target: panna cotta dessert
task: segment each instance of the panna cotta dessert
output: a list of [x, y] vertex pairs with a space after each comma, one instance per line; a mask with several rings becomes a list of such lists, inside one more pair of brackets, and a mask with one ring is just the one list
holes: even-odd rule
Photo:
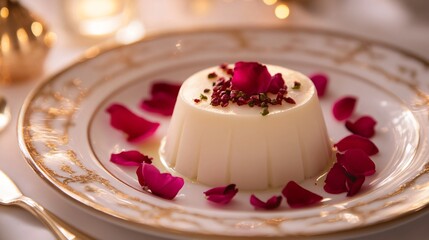
[[332, 150], [315, 87], [309, 78], [298, 72], [280, 66], [264, 65], [253, 62], [238, 62], [234, 65], [224, 65], [208, 68], [198, 72], [188, 78], [181, 86], [162, 153], [164, 164], [185, 176], [200, 183], [212, 186], [219, 186], [234, 183], [242, 190], [259, 190], [284, 186], [289, 181], [299, 181], [319, 175], [327, 166], [331, 160]]

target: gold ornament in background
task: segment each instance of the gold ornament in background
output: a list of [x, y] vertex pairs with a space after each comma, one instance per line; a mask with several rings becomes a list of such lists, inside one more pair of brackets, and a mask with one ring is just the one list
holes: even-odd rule
[[44, 61], [47, 55], [49, 49], [55, 37], [53, 33], [49, 32], [43, 22], [34, 16], [16, 0], [0, 0], [0, 85], [6, 85], [19, 82], [39, 75], [43, 70]]

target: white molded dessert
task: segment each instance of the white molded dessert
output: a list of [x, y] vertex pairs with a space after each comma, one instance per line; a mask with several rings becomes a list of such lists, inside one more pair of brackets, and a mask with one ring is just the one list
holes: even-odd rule
[[[267, 65], [268, 71], [272, 74], [281, 73], [288, 89], [288, 96], [295, 100], [296, 104], [283, 103], [282, 105], [269, 106], [269, 114], [262, 117], [260, 107], [239, 106], [231, 103], [227, 107], [215, 106], [210, 105], [210, 93], [206, 94], [209, 99], [196, 103], [195, 101], [205, 89], [212, 89], [213, 80], [208, 79], [208, 74], [213, 72], [225, 76], [217, 67], [209, 68], [196, 73], [187, 79], [182, 85], [177, 100], [163, 151], [163, 157], [164, 163], [186, 177], [211, 186], [219, 186], [232, 183], [237, 184], [239, 189], [250, 189], [255, 190], [273, 187], [282, 187], [290, 180], [299, 181], [313, 177], [321, 173], [326, 167], [331, 158], [331, 147], [316, 90], [311, 80], [301, 73], [277, 66]], [[295, 81], [301, 83], [300, 89], [292, 90]]]

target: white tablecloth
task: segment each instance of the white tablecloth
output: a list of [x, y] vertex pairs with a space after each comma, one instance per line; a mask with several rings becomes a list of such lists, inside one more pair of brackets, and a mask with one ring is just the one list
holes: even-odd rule
[[[277, 20], [273, 12], [273, 7], [264, 5], [260, 0], [225, 1], [212, 1], [210, 10], [202, 16], [189, 10], [189, 4], [198, 0], [171, 1], [165, 0], [151, 1], [147, 0], [137, 2], [138, 17], [144, 24], [147, 34], [158, 32], [188, 28], [201, 28], [207, 26], [221, 27], [243, 25], [276, 26], [291, 24], [332, 29], [350, 33], [394, 44], [429, 59], [429, 34], [428, 21], [405, 10], [400, 1], [338, 1], [320, 1], [314, 6], [293, 8], [289, 20]], [[89, 214], [58, 193], [32, 171], [23, 158], [18, 147], [16, 133], [16, 121], [20, 107], [29, 91], [39, 82], [71, 63], [95, 42], [80, 39], [70, 31], [64, 23], [64, 14], [61, 1], [45, 0], [22, 0], [21, 2], [44, 19], [58, 36], [57, 42], [53, 47], [46, 62], [44, 74], [24, 84], [7, 87], [0, 87], [0, 94], [5, 96], [9, 102], [13, 117], [12, 122], [4, 132], [0, 133], [0, 168], [12, 178], [27, 196], [32, 198], [71, 224], [99, 239], [157, 239], [152, 237], [106, 222]], [[18, 208], [0, 206], [0, 239], [54, 239], [50, 232], [30, 214]], [[429, 220], [429, 215], [423, 215], [399, 226], [395, 226], [361, 238], [368, 239], [424, 239], [429, 233], [429, 229], [426, 225]]]

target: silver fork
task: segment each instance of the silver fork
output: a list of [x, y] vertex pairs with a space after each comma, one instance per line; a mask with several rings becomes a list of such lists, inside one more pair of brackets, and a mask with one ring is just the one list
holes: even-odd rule
[[4, 129], [5, 129], [8, 124], [9, 124], [11, 117], [9, 108], [8, 108], [6, 99], [2, 96], [0, 96], [0, 132]]
[[23, 208], [29, 211], [48, 227], [52, 232], [55, 235], [56, 239], [67, 240], [75, 240], [80, 239], [84, 240], [95, 239], [83, 233], [71, 226], [49, 211], [45, 209], [40, 205], [30, 198], [23, 195], [19, 189], [9, 177], [4, 173], [0, 169], [0, 205], [15, 205]]

